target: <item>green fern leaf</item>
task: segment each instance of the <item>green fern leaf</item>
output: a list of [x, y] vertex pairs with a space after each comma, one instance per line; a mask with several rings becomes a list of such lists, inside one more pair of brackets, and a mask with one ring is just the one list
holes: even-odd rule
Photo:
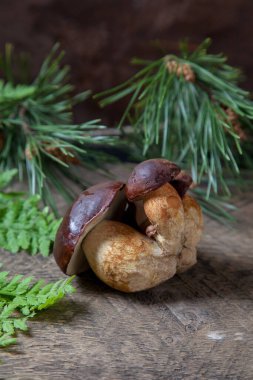
[[2, 189], [4, 188], [10, 183], [17, 173], [17, 170], [15, 169], [11, 169], [13, 170], [7, 170], [1, 173], [0, 176], [0, 189]]
[[[55, 218], [48, 208], [40, 209], [40, 197], [37, 195], [25, 197], [24, 194], [12, 193], [0, 193], [0, 247], [13, 253], [16, 253], [22, 250], [24, 250], [33, 255], [40, 253], [44, 256], [48, 256], [55, 238], [55, 235], [61, 220]], [[16, 172], [15, 170], [13, 171], [7, 171], [0, 173], [0, 186], [4, 187], [8, 185]], [[4, 195], [9, 195], [8, 199]]]
[[7, 347], [7, 346], [15, 344], [17, 341], [17, 339], [12, 337], [8, 334], [2, 334], [4, 335], [0, 336], [0, 347]]
[[14, 321], [13, 325], [15, 329], [18, 329], [23, 331], [27, 331], [28, 329], [27, 322], [26, 324], [27, 318], [21, 318], [19, 319], [14, 319]]
[[1, 323], [0, 321], [0, 327], [4, 333], [6, 333], [10, 335], [12, 335], [13, 334], [15, 330], [14, 329], [13, 323], [11, 321], [7, 320], [6, 320]]
[[53, 305], [67, 294], [72, 294], [75, 290], [71, 284], [74, 276], [66, 280], [60, 280], [56, 282], [45, 285], [42, 279], [31, 285], [32, 277], [27, 277], [25, 278], [21, 275], [15, 275], [12, 279], [8, 280], [8, 272], [4, 271], [0, 273], [0, 346], [3, 347], [16, 343], [16, 339], [12, 335], [16, 333], [17, 330], [25, 331], [28, 329], [27, 320], [35, 316], [38, 311], [45, 309]]

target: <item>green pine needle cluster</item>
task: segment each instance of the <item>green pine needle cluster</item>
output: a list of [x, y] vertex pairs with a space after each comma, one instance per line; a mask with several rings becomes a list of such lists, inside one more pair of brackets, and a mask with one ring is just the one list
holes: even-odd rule
[[[226, 174], [237, 176], [241, 166], [253, 167], [252, 151], [250, 147], [252, 139], [253, 123], [253, 103], [248, 92], [241, 89], [238, 84], [241, 79], [241, 74], [239, 70], [230, 66], [226, 63], [227, 59], [223, 54], [209, 54], [207, 50], [210, 44], [209, 38], [201, 44], [194, 52], [190, 52], [186, 44], [181, 44], [181, 56], [168, 55], [156, 61], [145, 61], [137, 59], [132, 61], [144, 67], [126, 82], [95, 96], [100, 102], [101, 106], [105, 106], [115, 102], [129, 95], [131, 97], [119, 124], [119, 128], [128, 120], [134, 128], [135, 134], [141, 137], [141, 143], [144, 156], [152, 156], [154, 151], [161, 155], [191, 171], [194, 182], [199, 183], [204, 180], [206, 184], [206, 194], [208, 198], [212, 192], [216, 194], [222, 192], [229, 195], [230, 191], [226, 183]], [[239, 133], [227, 111], [235, 113], [241, 127], [247, 136], [246, 143], [241, 143]], [[187, 80], [183, 71], [185, 67], [193, 72], [194, 78]], [[169, 69], [172, 65], [176, 66], [175, 70]], [[181, 73], [176, 69], [181, 66]], [[241, 156], [242, 150], [246, 155]]]
[[[89, 95], [89, 91], [73, 96], [73, 86], [68, 83], [69, 67], [61, 65], [64, 53], [58, 53], [58, 44], [54, 47], [49, 55], [44, 61], [36, 78], [29, 83], [16, 83], [12, 59], [12, 47], [7, 44], [5, 54], [0, 55], [0, 88], [0, 168], [5, 169], [18, 168], [20, 182], [27, 177], [31, 194], [40, 194], [46, 203], [55, 209], [55, 202], [52, 196], [51, 186], [55, 188], [68, 202], [74, 194], [67, 187], [64, 180], [72, 180], [84, 185], [83, 180], [78, 177], [73, 169], [74, 163], [95, 167], [101, 165], [107, 155], [99, 151], [100, 144], [112, 144], [114, 139], [104, 136], [102, 131], [105, 127], [99, 124], [98, 119], [80, 124], [73, 124], [72, 110], [74, 105], [83, 101]], [[15, 57], [15, 63], [19, 61]]]
[[41, 210], [40, 205], [40, 198], [38, 195], [30, 196], [26, 196], [21, 193], [2, 192], [2, 189], [8, 185], [17, 172], [16, 169], [0, 173], [0, 247], [10, 252], [15, 253], [24, 250], [33, 255], [39, 253], [44, 256], [48, 256], [55, 238], [55, 235], [61, 221], [60, 219], [56, 219], [54, 215], [49, 210], [47, 206]]
[[0, 346], [5, 347], [10, 345], [16, 343], [16, 339], [15, 335], [18, 330], [27, 331], [28, 329], [27, 321], [36, 315], [38, 311], [45, 309], [53, 305], [67, 294], [71, 294], [75, 290], [71, 284], [74, 276], [69, 278], [66, 280], [60, 280], [56, 282], [45, 285], [43, 279], [31, 284], [33, 277], [25, 277], [21, 275], [17, 275], [10, 279], [8, 277], [9, 272], [2, 271], [0, 274]]

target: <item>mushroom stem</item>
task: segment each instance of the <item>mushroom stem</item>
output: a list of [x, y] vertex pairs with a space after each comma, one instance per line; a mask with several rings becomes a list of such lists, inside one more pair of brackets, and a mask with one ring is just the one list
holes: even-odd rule
[[173, 276], [176, 272], [177, 260], [175, 255], [164, 255], [162, 250], [157, 243], [135, 230], [131, 227], [122, 223], [114, 221], [105, 220], [100, 223], [87, 235], [82, 244], [83, 251], [92, 269], [100, 279], [110, 286], [124, 292], [134, 292], [144, 290], [160, 284]]
[[[162, 250], [164, 255], [178, 255], [182, 250], [184, 231], [184, 211], [182, 201], [177, 192], [170, 184], [167, 183], [144, 196], [143, 203], [145, 213], [150, 223], [149, 224], [155, 228], [156, 232], [154, 238]], [[151, 227], [148, 228], [152, 231]]]
[[183, 248], [179, 256], [177, 271], [179, 273], [184, 272], [192, 266], [197, 263], [197, 252], [196, 247], [201, 237], [203, 226], [203, 218], [201, 209], [197, 202], [189, 195], [185, 195], [182, 200], [183, 205], [184, 209], [185, 226], [184, 231], [184, 240]]

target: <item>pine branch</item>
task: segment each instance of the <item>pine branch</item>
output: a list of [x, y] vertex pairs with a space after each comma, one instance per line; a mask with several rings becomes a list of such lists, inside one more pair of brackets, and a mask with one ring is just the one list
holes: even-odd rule
[[19, 330], [26, 331], [28, 327], [27, 323], [28, 319], [34, 317], [38, 311], [45, 309], [53, 305], [67, 294], [71, 294], [75, 290], [71, 284], [74, 276], [65, 280], [60, 280], [56, 282], [45, 285], [43, 280], [40, 280], [31, 285], [33, 278], [20, 275], [16, 275], [12, 279], [8, 279], [8, 272], [0, 272], [0, 346], [5, 347], [16, 342], [16, 338], [12, 336]]
[[236, 220], [235, 216], [230, 212], [238, 209], [234, 205], [229, 202], [228, 197], [212, 194], [207, 198], [206, 195], [206, 189], [203, 187], [198, 187], [191, 190], [194, 195], [194, 198], [197, 200], [205, 214], [215, 220], [223, 224], [227, 224], [227, 222], [235, 222]]
[[[181, 56], [168, 55], [154, 62], [149, 62], [136, 59], [132, 62], [145, 66], [125, 83], [96, 95], [95, 99], [100, 99], [100, 105], [105, 106], [113, 103], [126, 96], [130, 96], [130, 101], [119, 123], [119, 128], [128, 120], [135, 129], [135, 134], [141, 137], [142, 151], [145, 156], [150, 156], [156, 145], [159, 149], [159, 154], [177, 163], [191, 171], [194, 182], [199, 183], [207, 177], [206, 197], [210, 197], [211, 192], [217, 194], [221, 192], [230, 194], [225, 178], [225, 172], [238, 176], [240, 159], [242, 151], [241, 146], [245, 146], [242, 136], [244, 132], [247, 137], [246, 143], [252, 133], [253, 103], [250, 99], [250, 94], [238, 87], [238, 83], [241, 78], [241, 74], [239, 70], [226, 64], [227, 59], [223, 54], [213, 55], [206, 52], [211, 40], [205, 40], [193, 53], [189, 52], [186, 43], [181, 46], [182, 52]], [[253, 167], [252, 148], [244, 161], [248, 166]]]
[[[58, 53], [58, 44], [54, 47], [49, 55], [42, 64], [41, 68], [37, 76], [32, 82], [27, 84], [15, 83], [12, 65], [12, 49], [7, 44], [5, 56], [0, 57], [0, 68], [3, 72], [3, 78], [0, 82], [0, 168], [5, 169], [17, 168], [19, 172], [19, 177], [21, 181], [27, 176], [31, 194], [40, 194], [45, 202], [53, 207], [55, 203], [49, 196], [51, 186], [55, 187], [56, 181], [59, 185], [57, 190], [64, 196], [64, 185], [59, 175], [54, 181], [48, 175], [48, 166], [57, 168], [58, 172], [62, 172], [65, 167], [71, 172], [74, 165], [80, 165], [96, 167], [96, 152], [91, 148], [95, 146], [101, 147], [101, 144], [111, 145], [115, 144], [115, 137], [104, 136], [102, 131], [105, 127], [99, 124], [99, 119], [79, 124], [72, 124], [72, 111], [74, 105], [83, 101], [90, 95], [89, 90], [75, 96], [72, 95], [74, 88], [68, 82], [69, 68], [61, 64], [64, 53]], [[108, 155], [101, 153], [104, 162]], [[101, 131], [95, 136], [91, 136], [94, 131]]]
[[[19, 193], [8, 193], [0, 191], [0, 247], [13, 253], [16, 253], [22, 250], [24, 250], [33, 255], [40, 253], [44, 256], [48, 256], [55, 238], [55, 235], [61, 221], [60, 219], [55, 219], [54, 215], [50, 213], [48, 207], [41, 210], [40, 207], [40, 197], [37, 195], [26, 197], [25, 194]], [[7, 186], [17, 172], [16, 170], [11, 170], [0, 173], [0, 190]]]

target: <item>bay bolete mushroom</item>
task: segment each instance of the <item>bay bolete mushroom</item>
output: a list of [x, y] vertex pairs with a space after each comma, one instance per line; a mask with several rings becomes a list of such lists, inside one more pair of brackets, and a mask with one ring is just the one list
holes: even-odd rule
[[[63, 271], [68, 274], [79, 273], [87, 269], [87, 262], [97, 276], [109, 286], [124, 292], [133, 292], [147, 289], [153, 287], [170, 278], [177, 272], [186, 270], [196, 262], [196, 245], [200, 238], [202, 227], [202, 216], [200, 206], [188, 195], [184, 195], [191, 182], [191, 177], [180, 171], [178, 166], [164, 159], [155, 159], [146, 161], [136, 166], [124, 189], [124, 184], [117, 182], [95, 186], [83, 192], [65, 216], [57, 234], [54, 250], [54, 254], [57, 262]], [[136, 220], [131, 221], [124, 216], [132, 203], [136, 206]]]
[[61, 270], [68, 275], [79, 274], [87, 270], [89, 266], [81, 247], [82, 242], [85, 237], [94, 226], [102, 220], [108, 218], [112, 218], [117, 219], [124, 209], [126, 203], [123, 189], [125, 185], [121, 182], [106, 182], [91, 187], [82, 192], [66, 213], [60, 226], [57, 232], [53, 250], [55, 259]]

